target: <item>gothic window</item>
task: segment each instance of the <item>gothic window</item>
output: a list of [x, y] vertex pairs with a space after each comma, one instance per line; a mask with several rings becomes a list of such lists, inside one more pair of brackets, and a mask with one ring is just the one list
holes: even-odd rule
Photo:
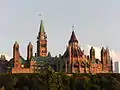
[[18, 51], [18, 47], [16, 47], [16, 51]]
[[32, 53], [32, 48], [30, 50]]
[[41, 40], [44, 40], [44, 36], [41, 36]]
[[85, 68], [85, 65], [83, 61], [81, 64], [82, 69], [83, 68]]
[[42, 53], [47, 53], [47, 50], [42, 50]]
[[90, 66], [87, 62], [86, 65], [88, 69]]
[[41, 44], [41, 47], [46, 47], [46, 44]]
[[74, 64], [74, 68], [79, 68], [79, 64]]
[[18, 64], [16, 64], [16, 68], [18, 68]]

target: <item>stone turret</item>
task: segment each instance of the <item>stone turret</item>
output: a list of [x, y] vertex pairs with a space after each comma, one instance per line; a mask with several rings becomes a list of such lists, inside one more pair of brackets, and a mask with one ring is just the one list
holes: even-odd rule
[[33, 55], [33, 46], [30, 41], [29, 44], [27, 47], [27, 60], [31, 60], [31, 59]]
[[18, 41], [16, 41], [13, 47], [13, 54], [14, 66], [15, 68], [19, 68], [20, 66], [19, 61], [20, 55], [19, 48], [19, 44], [16, 42]]
[[93, 45], [90, 50], [90, 57], [91, 61], [95, 60], [95, 48], [94, 50]]

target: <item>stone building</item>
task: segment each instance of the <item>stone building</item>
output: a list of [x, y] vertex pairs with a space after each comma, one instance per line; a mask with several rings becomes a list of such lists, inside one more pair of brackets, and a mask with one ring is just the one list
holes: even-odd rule
[[53, 68], [54, 68], [55, 71], [57, 71], [57, 66], [56, 64], [59, 58], [57, 57], [51, 57], [50, 52], [48, 54], [47, 47], [47, 37], [46, 33], [44, 29], [43, 21], [41, 19], [41, 22], [38, 35], [37, 40], [37, 50], [35, 54], [35, 56], [33, 56], [33, 46], [31, 42], [30, 41], [27, 47], [27, 60], [26, 60], [20, 55], [19, 48], [19, 43], [18, 45], [17, 40], [15, 43], [13, 47], [13, 58], [10, 60], [12, 68], [12, 73], [34, 73], [36, 70], [44, 68], [41, 64], [44, 63], [49, 63], [49, 65]]
[[108, 73], [112, 72], [112, 60], [111, 60], [108, 47], [105, 50], [104, 47], [102, 47], [101, 52], [101, 60], [97, 59], [95, 56], [95, 50], [92, 46], [90, 50], [90, 55], [86, 55], [85, 56], [84, 51], [82, 51], [79, 45], [79, 43], [75, 35], [74, 31], [73, 29], [71, 37], [68, 43], [68, 45], [65, 52], [62, 57], [62, 67], [61, 67], [63, 72], [70, 73]]
[[19, 45], [17, 41], [14, 43], [13, 50], [13, 57], [10, 61], [12, 68], [12, 73], [34, 73], [40, 71], [41, 69], [45, 69], [46, 65], [50, 65], [54, 70], [58, 72], [73, 73], [108, 73], [112, 72], [112, 61], [109, 54], [109, 50], [107, 47], [106, 49], [102, 48], [101, 51], [101, 60], [95, 58], [95, 50], [92, 46], [90, 50], [90, 55], [86, 55], [85, 56], [84, 51], [82, 51], [79, 45], [79, 43], [75, 35], [75, 33], [73, 29], [72, 34], [65, 52], [63, 55], [59, 55], [59, 57], [52, 57], [50, 53], [47, 48], [47, 36], [44, 27], [42, 19], [41, 22], [37, 38], [37, 50], [34, 56], [33, 53], [33, 46], [31, 42], [28, 44], [27, 49], [27, 60], [24, 59], [21, 55], [19, 51]]
[[6, 55], [1, 55], [0, 60], [0, 73], [8, 73], [9, 71], [9, 63], [5, 56]]

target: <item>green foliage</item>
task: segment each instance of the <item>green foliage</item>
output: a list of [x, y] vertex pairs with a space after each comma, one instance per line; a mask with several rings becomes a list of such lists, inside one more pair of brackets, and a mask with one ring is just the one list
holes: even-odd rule
[[63, 73], [57, 72], [55, 72], [49, 65], [48, 67], [44, 72], [43, 74], [43, 71], [41, 71], [39, 73], [25, 74], [1, 74], [0, 77], [0, 90], [120, 90], [120, 75], [118, 74], [94, 74], [96, 75], [88, 74], [72, 74], [72, 76], [67, 75]]

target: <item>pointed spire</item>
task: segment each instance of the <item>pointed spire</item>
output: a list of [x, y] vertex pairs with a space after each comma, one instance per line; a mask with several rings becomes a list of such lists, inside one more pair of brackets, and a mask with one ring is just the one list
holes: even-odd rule
[[30, 41], [29, 44], [30, 45], [32, 45]]
[[109, 49], [107, 45], [106, 47], [106, 51], [109, 51]]
[[101, 50], [105, 50], [103, 46]]
[[14, 44], [15, 46], [19, 46], [18, 42], [16, 40]]
[[48, 53], [48, 57], [51, 57], [51, 53], [49, 51]]
[[15, 40], [15, 44], [18, 44], [17, 40], [16, 42]]
[[78, 44], [78, 41], [75, 35], [74, 31], [72, 31], [72, 33], [71, 37], [69, 41], [69, 43], [73, 42], [77, 42]]
[[92, 45], [90, 51], [95, 52], [95, 49], [93, 47]]
[[39, 31], [41, 32], [45, 32], [44, 29], [43, 20], [41, 20], [40, 28]]
[[32, 43], [30, 42], [29, 41], [28, 48], [30, 47], [33, 47]]
[[101, 53], [105, 53], [105, 48], [103, 47], [102, 46]]

